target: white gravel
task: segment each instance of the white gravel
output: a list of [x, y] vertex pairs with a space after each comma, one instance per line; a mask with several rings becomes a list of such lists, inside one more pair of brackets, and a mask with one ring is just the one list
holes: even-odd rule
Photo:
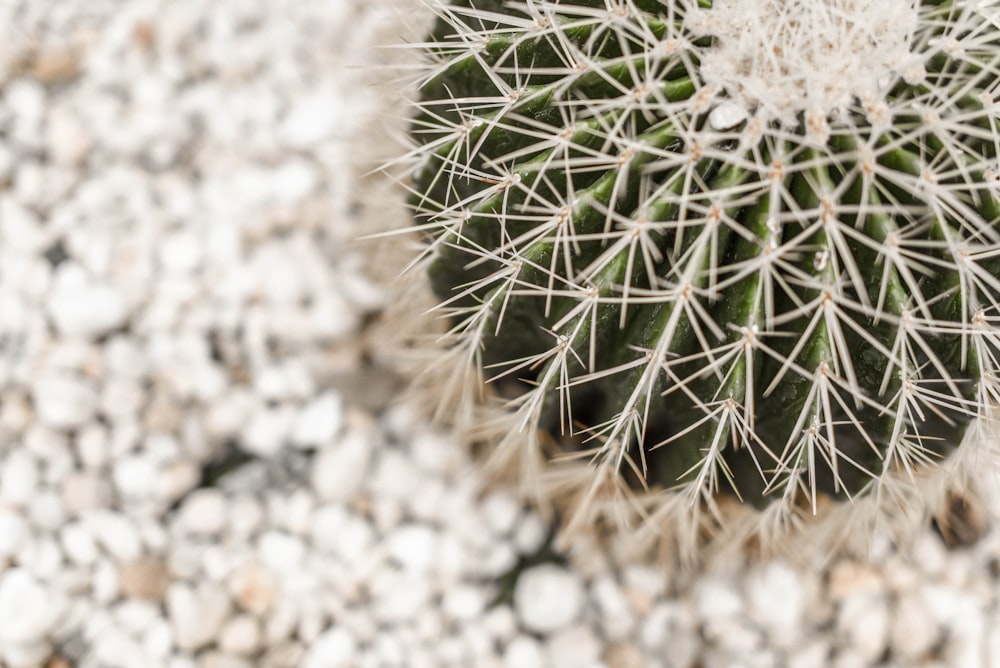
[[[885, 549], [865, 562], [836, 557], [823, 564], [722, 558], [685, 575], [580, 549], [568, 559], [549, 550], [546, 520], [503, 490], [487, 489], [463, 445], [430, 427], [413, 408], [392, 404], [400, 384], [369, 361], [382, 356], [364, 323], [393, 299], [395, 269], [356, 237], [406, 223], [400, 195], [387, 178], [361, 176], [375, 162], [391, 155], [391, 135], [402, 128], [393, 69], [372, 69], [407, 57], [373, 45], [415, 37], [427, 20], [415, 0], [354, 1], [204, 0], [14, 0], [0, 4], [0, 662], [3, 668], [291, 668], [465, 666], [481, 668], [690, 668], [852, 666], [1000, 666], [1000, 605], [995, 570], [1000, 554], [1000, 533], [992, 530], [969, 549], [948, 550], [930, 530], [907, 548]], [[516, 566], [523, 569], [515, 583], [504, 576]]]

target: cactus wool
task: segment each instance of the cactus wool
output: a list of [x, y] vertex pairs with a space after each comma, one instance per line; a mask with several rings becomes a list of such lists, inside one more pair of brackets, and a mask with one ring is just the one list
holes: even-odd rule
[[739, 498], [773, 524], [818, 513], [824, 500], [900, 502], [940, 463], [979, 456], [1000, 394], [1000, 2], [986, 0], [458, 0], [437, 6], [434, 34], [421, 48], [428, 55], [412, 130], [412, 205], [424, 243], [421, 260], [450, 325], [434, 367], [449, 412], [480, 380], [493, 387], [510, 425], [492, 444], [494, 461], [514, 466], [530, 489], [569, 500], [575, 519], [588, 522], [617, 515], [641, 526], [702, 528], [723, 497]]

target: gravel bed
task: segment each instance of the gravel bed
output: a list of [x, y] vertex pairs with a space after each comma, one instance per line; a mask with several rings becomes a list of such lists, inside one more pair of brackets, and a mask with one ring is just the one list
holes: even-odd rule
[[[969, 546], [951, 550], [930, 527], [904, 550], [878, 543], [869, 559], [751, 561], [736, 553], [714, 557], [696, 573], [679, 574], [578, 541], [568, 553], [555, 550], [548, 521], [506, 491], [487, 486], [463, 444], [428, 425], [417, 409], [398, 402], [400, 381], [373, 363], [383, 356], [369, 326], [397, 295], [389, 249], [356, 242], [357, 237], [406, 223], [400, 195], [388, 178], [363, 176], [372, 163], [392, 155], [393, 136], [403, 128], [394, 63], [404, 66], [407, 55], [374, 46], [418, 34], [428, 17], [415, 0], [119, 0], [11, 0], [0, 5], [0, 665], [9, 668], [292, 668], [464, 666], [491, 668], [675, 668], [915, 666], [1000, 667], [1000, 533], [988, 527]], [[984, 496], [983, 517], [1000, 513], [995, 494]]]

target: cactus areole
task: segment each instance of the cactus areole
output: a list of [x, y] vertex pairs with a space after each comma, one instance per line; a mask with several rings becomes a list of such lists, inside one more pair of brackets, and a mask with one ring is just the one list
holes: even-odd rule
[[465, 350], [487, 381], [501, 387], [523, 429], [549, 432], [561, 458], [574, 449], [595, 466], [607, 466], [631, 486], [671, 490], [705, 501], [723, 490], [763, 508], [776, 499], [790, 507], [815, 508], [817, 496], [854, 497], [903, 481], [958, 449], [969, 423], [991, 419], [1000, 393], [1000, 2], [979, 0], [462, 0], [437, 6], [438, 22], [424, 49], [431, 57], [411, 131], [416, 159], [411, 203], [421, 232], [431, 284], [451, 325], [448, 344]]

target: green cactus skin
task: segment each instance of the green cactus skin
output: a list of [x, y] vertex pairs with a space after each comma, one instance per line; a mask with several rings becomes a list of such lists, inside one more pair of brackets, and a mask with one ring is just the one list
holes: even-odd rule
[[[431, 56], [411, 134], [415, 167], [410, 202], [426, 244], [424, 258], [434, 290], [453, 326], [446, 344], [465, 352], [488, 380], [508, 382], [505, 393], [524, 430], [544, 430], [597, 465], [608, 467], [633, 489], [646, 485], [700, 504], [727, 490], [756, 505], [817, 509], [817, 496], [895, 495], [922, 469], [956, 450], [969, 423], [991, 420], [999, 393], [1000, 205], [997, 186], [1000, 139], [1000, 12], [992, 3], [956, 0], [747, 0], [751, 26], [725, 18], [737, 5], [703, 0], [463, 0], [438, 6], [434, 37], [421, 47]], [[912, 20], [906, 34], [874, 34]]]

